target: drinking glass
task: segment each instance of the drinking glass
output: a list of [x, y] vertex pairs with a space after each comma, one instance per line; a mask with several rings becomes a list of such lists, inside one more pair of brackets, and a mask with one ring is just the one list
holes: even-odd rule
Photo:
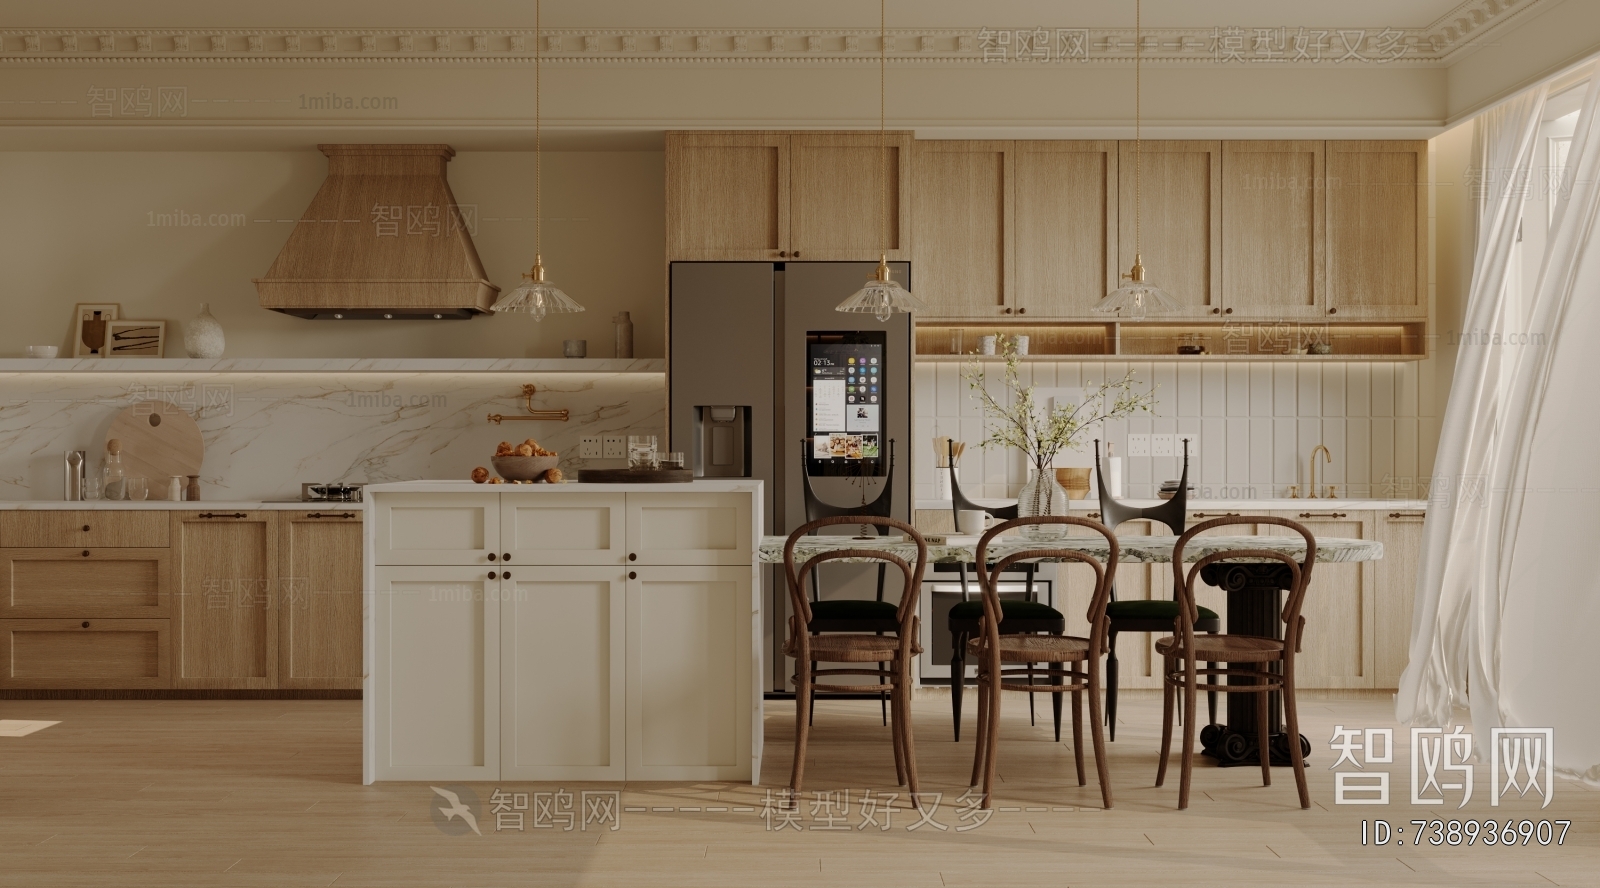
[[656, 436], [646, 436], [629, 436], [628, 441], [629, 465], [630, 469], [657, 469], [656, 444]]
[[685, 454], [682, 452], [668, 452], [661, 455], [660, 462], [660, 468], [665, 469], [683, 469], [685, 466]]
[[133, 501], [145, 501], [148, 496], [148, 480], [140, 475], [126, 478], [127, 499]]
[[96, 501], [101, 499], [101, 479], [96, 473], [89, 473], [85, 476], [83, 488], [83, 499], [87, 501]]

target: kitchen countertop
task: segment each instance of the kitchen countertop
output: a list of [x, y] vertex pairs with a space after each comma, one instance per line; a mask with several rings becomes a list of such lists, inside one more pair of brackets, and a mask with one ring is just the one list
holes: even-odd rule
[[[1188, 511], [1235, 511], [1247, 509], [1253, 511], [1371, 511], [1388, 510], [1425, 511], [1429, 503], [1421, 500], [1320, 498], [1316, 499], [1296, 499], [1281, 498], [1249, 500], [1188, 500]], [[921, 510], [951, 510], [951, 500], [918, 500], [915, 508]], [[1099, 499], [1070, 501], [1070, 509], [1092, 511], [1099, 508]], [[1142, 508], [1162, 505], [1165, 501], [1157, 499], [1135, 499], [1123, 501], [1129, 505]], [[992, 507], [1010, 505], [1016, 501], [981, 498], [973, 498], [975, 504]]]
[[608, 359], [396, 358], [231, 358], [209, 359], [147, 358], [62, 358], [51, 359], [0, 358], [0, 373], [436, 373], [665, 373], [665, 360], [657, 358]]
[[563, 492], [572, 493], [711, 493], [761, 491], [763, 481], [741, 478], [704, 480], [679, 483], [590, 483], [566, 482], [559, 484], [480, 484], [470, 481], [435, 481], [427, 480], [368, 484], [363, 490], [369, 501], [373, 494], [412, 493], [490, 493], [521, 492], [537, 494]]
[[131, 501], [62, 501], [41, 500], [37, 501], [0, 501], [0, 511], [17, 510], [60, 511], [64, 510], [195, 511], [252, 511], [275, 510], [338, 509], [360, 511], [362, 503], [303, 502], [299, 501], [255, 502], [221, 501], [175, 501], [163, 500]]

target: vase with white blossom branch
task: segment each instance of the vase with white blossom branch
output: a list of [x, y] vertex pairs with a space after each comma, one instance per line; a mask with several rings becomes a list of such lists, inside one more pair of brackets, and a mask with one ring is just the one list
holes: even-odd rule
[[[1030, 476], [1018, 498], [1018, 517], [1066, 514], [1068, 498], [1051, 471], [1055, 457], [1063, 450], [1074, 448], [1091, 429], [1107, 421], [1124, 419], [1138, 413], [1150, 413], [1155, 401], [1153, 388], [1140, 391], [1131, 372], [1116, 380], [1085, 388], [1078, 403], [1039, 404], [1033, 386], [1021, 384], [1020, 357], [1009, 337], [1000, 337], [1000, 354], [1004, 360], [1002, 378], [1004, 391], [998, 395], [988, 387], [988, 373], [981, 362], [970, 363], [961, 373], [975, 399], [979, 401], [985, 422], [985, 436], [978, 446], [1019, 450], [1030, 463]], [[1061, 524], [1029, 527], [1029, 535], [1037, 539], [1059, 538], [1066, 529]]]

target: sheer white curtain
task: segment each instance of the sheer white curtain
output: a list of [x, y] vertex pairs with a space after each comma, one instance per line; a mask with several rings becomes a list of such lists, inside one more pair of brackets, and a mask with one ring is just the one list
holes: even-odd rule
[[1556, 765], [1566, 772], [1600, 779], [1600, 707], [1595, 704], [1591, 678], [1600, 668], [1600, 649], [1591, 642], [1600, 616], [1600, 574], [1594, 561], [1600, 529], [1600, 466], [1593, 455], [1600, 436], [1600, 410], [1595, 405], [1596, 380], [1600, 380], [1600, 303], [1600, 250], [1590, 250], [1600, 206], [1600, 80], [1590, 81], [1537, 284], [1532, 293], [1508, 292], [1508, 272], [1525, 187], [1529, 187], [1545, 93], [1538, 89], [1490, 111], [1477, 123], [1481, 163], [1494, 183], [1480, 206], [1477, 250], [1463, 338], [1436, 461], [1436, 489], [1430, 505], [1411, 641], [1411, 659], [1397, 696], [1397, 718], [1419, 724], [1447, 724], [1453, 705], [1468, 705], [1480, 749], [1486, 749], [1489, 729], [1501, 726], [1556, 727]]

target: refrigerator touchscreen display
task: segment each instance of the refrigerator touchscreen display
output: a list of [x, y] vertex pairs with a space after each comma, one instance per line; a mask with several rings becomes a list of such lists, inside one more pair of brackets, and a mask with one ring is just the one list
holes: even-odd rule
[[809, 467], [811, 475], [880, 475], [881, 457], [885, 435], [885, 333], [876, 331], [811, 332], [807, 333], [808, 435], [811, 441]]

